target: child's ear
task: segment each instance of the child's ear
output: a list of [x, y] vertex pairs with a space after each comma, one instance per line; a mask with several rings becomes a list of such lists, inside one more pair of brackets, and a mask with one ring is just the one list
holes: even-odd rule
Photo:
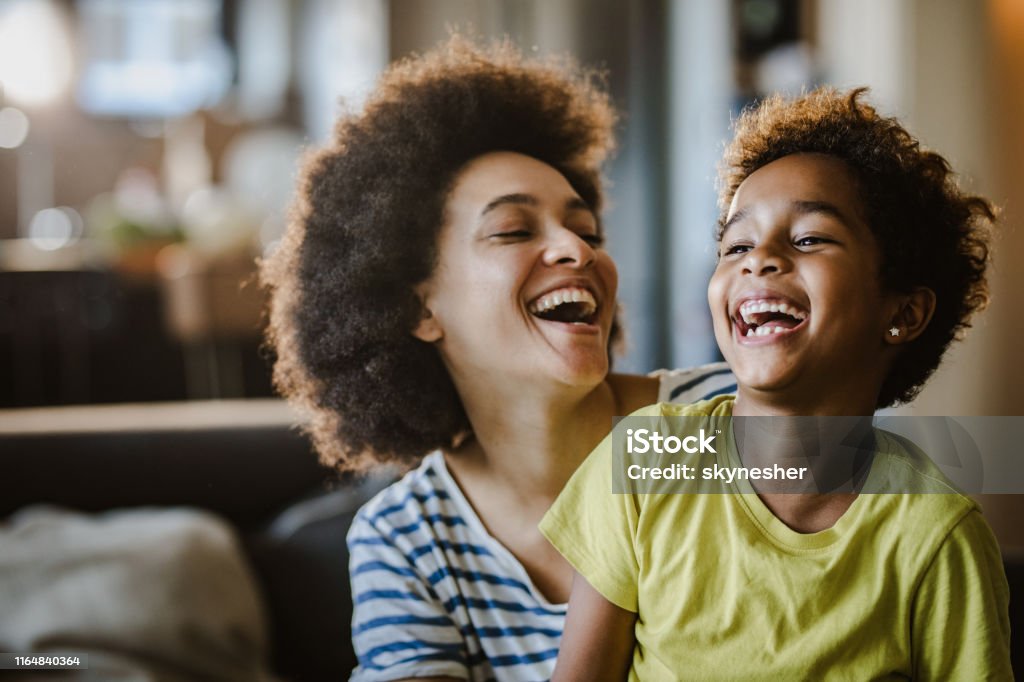
[[443, 336], [443, 330], [438, 320], [429, 307], [429, 298], [426, 283], [416, 286], [416, 293], [421, 303], [421, 317], [415, 328], [412, 330], [412, 334], [417, 338], [428, 343], [433, 343], [440, 340]]
[[899, 295], [897, 299], [897, 308], [889, 324], [889, 328], [884, 331], [884, 340], [890, 344], [898, 345], [907, 343], [917, 338], [924, 331], [934, 314], [936, 297], [932, 290], [924, 287], [919, 287], [909, 294]]

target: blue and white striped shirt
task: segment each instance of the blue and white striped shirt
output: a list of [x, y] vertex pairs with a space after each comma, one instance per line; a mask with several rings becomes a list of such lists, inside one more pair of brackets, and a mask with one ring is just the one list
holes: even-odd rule
[[[348, 534], [354, 612], [352, 633], [359, 664], [351, 679], [361, 682], [379, 682], [415, 677], [449, 677], [475, 681], [494, 680], [524, 682], [548, 680], [552, 674], [566, 611], [566, 603], [550, 603], [535, 587], [520, 562], [487, 531], [447, 469], [441, 452], [426, 456], [421, 466], [377, 495], [359, 511]], [[734, 378], [725, 364], [718, 363], [697, 368], [660, 373], [659, 401], [688, 403], [736, 390]]]

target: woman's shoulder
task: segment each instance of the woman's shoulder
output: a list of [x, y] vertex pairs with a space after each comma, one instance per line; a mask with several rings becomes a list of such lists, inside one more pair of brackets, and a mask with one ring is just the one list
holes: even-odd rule
[[697, 366], [669, 370], [665, 369], [655, 371], [650, 375], [657, 378], [659, 382], [658, 402], [673, 403], [693, 403], [714, 398], [722, 395], [733, 394], [737, 391], [736, 379], [726, 362], [716, 362]]
[[492, 541], [448, 472], [441, 451], [427, 455], [420, 466], [380, 492], [360, 508], [347, 534], [350, 554], [360, 556], [394, 552], [404, 555], [410, 564], [420, 567], [465, 563], [467, 553], [477, 557], [492, 556]]
[[736, 393], [736, 380], [729, 366], [724, 361], [677, 369], [659, 369], [647, 375], [614, 374], [609, 376], [608, 381], [617, 395], [619, 404], [625, 407], [624, 413], [630, 413], [642, 406], [658, 403], [692, 403], [713, 398], [717, 396]]
[[441, 473], [439, 460], [443, 455], [438, 451], [426, 456], [420, 465], [380, 491], [363, 505], [356, 514], [355, 524], [364, 524], [386, 534], [392, 534], [395, 529], [416, 530], [412, 526], [424, 521], [439, 520], [454, 513], [448, 503], [452, 496]]

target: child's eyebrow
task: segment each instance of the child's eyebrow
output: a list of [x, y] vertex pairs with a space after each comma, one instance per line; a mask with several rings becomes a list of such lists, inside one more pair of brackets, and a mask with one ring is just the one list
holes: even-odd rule
[[[849, 220], [837, 206], [829, 202], [810, 200], [798, 200], [790, 203], [796, 213], [802, 215], [819, 213], [829, 215], [847, 226], [851, 224]], [[720, 240], [731, 226], [745, 219], [748, 215], [747, 209], [740, 209], [722, 224], [716, 236]]]
[[823, 213], [836, 219], [845, 225], [851, 224], [848, 219], [838, 207], [828, 202], [820, 201], [794, 201], [793, 206], [798, 213], [803, 214]]
[[746, 209], [740, 209], [735, 213], [726, 221], [722, 224], [720, 229], [718, 230], [717, 237], [720, 240], [728, 229], [736, 223], [746, 218], [748, 213]]

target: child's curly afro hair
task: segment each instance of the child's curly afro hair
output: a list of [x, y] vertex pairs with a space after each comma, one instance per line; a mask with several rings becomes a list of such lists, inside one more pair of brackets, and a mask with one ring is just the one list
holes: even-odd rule
[[278, 250], [262, 265], [262, 281], [270, 290], [268, 341], [277, 354], [274, 377], [278, 390], [310, 415], [309, 431], [323, 462], [343, 470], [362, 470], [375, 461], [392, 461], [408, 466], [430, 450], [451, 445], [471, 430], [465, 411], [436, 349], [411, 335], [423, 312], [413, 286], [432, 275], [447, 195], [459, 170], [472, 159], [493, 151], [513, 151], [533, 157], [559, 170], [596, 215], [602, 206], [601, 165], [613, 147], [614, 112], [598, 78], [564, 60], [526, 59], [506, 41], [483, 49], [456, 35], [435, 50], [390, 67], [361, 111], [339, 119], [331, 144], [308, 159], [289, 226]]
[[843, 93], [831, 88], [821, 88], [791, 101], [775, 95], [746, 110], [735, 123], [735, 136], [727, 148], [720, 173], [720, 203], [719, 238], [732, 197], [746, 177], [775, 160], [796, 153], [823, 153], [843, 160], [856, 179], [865, 217], [880, 247], [882, 284], [888, 291], [909, 292], [920, 286], [930, 288], [936, 296], [936, 309], [925, 331], [905, 348], [892, 367], [880, 392], [878, 408], [912, 400], [938, 365], [950, 342], [966, 329], [973, 314], [988, 305], [988, 289], [985, 277], [996, 210], [986, 199], [960, 191], [948, 162], [940, 155], [924, 148], [895, 118], [884, 117], [862, 100], [866, 87]]

